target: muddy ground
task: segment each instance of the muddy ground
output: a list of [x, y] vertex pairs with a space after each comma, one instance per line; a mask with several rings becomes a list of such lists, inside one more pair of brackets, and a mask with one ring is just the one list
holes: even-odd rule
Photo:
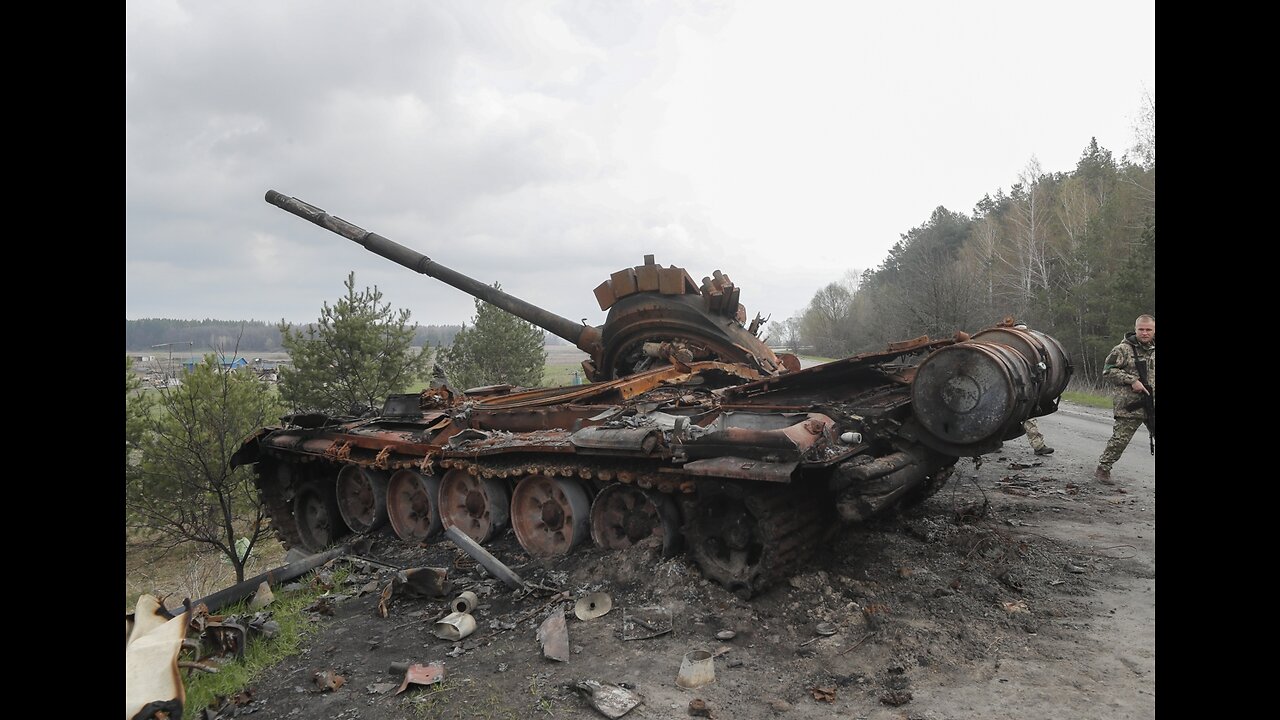
[[[313, 616], [320, 629], [305, 650], [265, 672], [239, 706], [225, 707], [221, 717], [288, 718], [603, 718], [574, 685], [589, 680], [621, 685], [643, 700], [625, 718], [688, 718], [702, 703], [711, 718], [753, 720], [780, 718], [954, 719], [967, 718], [1155, 718], [1155, 466], [1142, 428], [1115, 470], [1122, 492], [1096, 484], [1090, 475], [1110, 430], [1110, 413], [1068, 405], [1039, 423], [1056, 454], [1037, 458], [1022, 438], [980, 463], [962, 458], [950, 483], [925, 503], [867, 526], [842, 528], [791, 579], [746, 602], [705, 580], [693, 563], [644, 546], [612, 555], [593, 548], [553, 561], [530, 561], [509, 532], [487, 548], [523, 578], [546, 589], [513, 593], [445, 539], [416, 549], [390, 539], [377, 543], [371, 554], [392, 565], [447, 567], [455, 592], [470, 589], [478, 594], [477, 631], [459, 643], [436, 638], [430, 631], [451, 601], [391, 595], [387, 617], [379, 617], [380, 591], [392, 572], [373, 564], [357, 565], [349, 596]], [[536, 628], [552, 612], [565, 616], [570, 653], [565, 663], [543, 657]], [[675, 683], [685, 652], [714, 651], [714, 682], [693, 691]], [[405, 674], [388, 671], [397, 662], [443, 664], [444, 681], [396, 693]], [[575, 617], [573, 601], [591, 592], [608, 592], [613, 608], [588, 622]], [[663, 611], [670, 614], [670, 632], [628, 640], [663, 628]], [[555, 601], [555, 590], [568, 590], [570, 600]]]

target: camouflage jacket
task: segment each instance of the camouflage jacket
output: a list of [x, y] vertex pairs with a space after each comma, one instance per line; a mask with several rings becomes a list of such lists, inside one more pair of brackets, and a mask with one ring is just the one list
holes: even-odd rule
[[[1125, 340], [1113, 348], [1105, 359], [1102, 376], [1116, 386], [1113, 403], [1115, 417], [1145, 418], [1145, 411], [1136, 401], [1142, 400], [1142, 394], [1132, 391], [1131, 384], [1139, 378], [1134, 359], [1141, 357], [1146, 359], [1147, 369], [1147, 382], [1155, 398], [1155, 345], [1154, 341], [1148, 346], [1144, 346], [1137, 341], [1135, 333], [1130, 332], [1125, 335]], [[1137, 406], [1132, 409], [1127, 409], [1131, 406]]]

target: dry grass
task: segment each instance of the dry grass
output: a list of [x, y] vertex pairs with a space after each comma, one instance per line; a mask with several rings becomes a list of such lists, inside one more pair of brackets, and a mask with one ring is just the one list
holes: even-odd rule
[[[125, 560], [126, 588], [126, 613], [132, 612], [139, 594], [148, 593], [165, 600], [166, 607], [179, 606], [184, 598], [195, 600], [236, 584], [234, 569], [219, 553], [211, 552], [192, 545], [184, 546], [162, 554], [127, 543]], [[246, 579], [262, 573], [284, 564], [285, 551], [277, 540], [269, 539], [259, 544], [250, 556], [245, 572]]]

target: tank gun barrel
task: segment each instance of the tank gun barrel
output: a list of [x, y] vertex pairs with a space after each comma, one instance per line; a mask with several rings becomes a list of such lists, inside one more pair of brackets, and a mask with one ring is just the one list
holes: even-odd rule
[[594, 357], [599, 357], [601, 332], [598, 328], [570, 320], [501, 291], [438, 263], [420, 253], [376, 233], [365, 230], [303, 201], [269, 189], [264, 197], [267, 202], [359, 244], [369, 251], [417, 272], [437, 279], [473, 296], [481, 299], [574, 344], [580, 349]]

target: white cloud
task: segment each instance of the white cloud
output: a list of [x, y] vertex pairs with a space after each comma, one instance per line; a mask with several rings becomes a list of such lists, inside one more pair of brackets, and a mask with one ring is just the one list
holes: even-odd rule
[[782, 319], [850, 268], [874, 268], [901, 234], [924, 222], [938, 204], [966, 214], [985, 193], [1009, 187], [1033, 154], [1048, 171], [1069, 171], [1092, 136], [1119, 157], [1133, 142], [1132, 125], [1145, 91], [1154, 94], [1154, 3], [1088, 0], [1063, 6], [1012, 2], [882, 4], [813, 2], [382, 2], [355, 4], [328, 0], [187, 2], [126, 1], [126, 317], [313, 320], [340, 292], [348, 270], [424, 324], [460, 323], [474, 312], [470, 298], [263, 203], [267, 188], [293, 195], [556, 312], [603, 321], [590, 292], [608, 273], [654, 254], [658, 263], [684, 265], [696, 278], [721, 268], [740, 284], [748, 307]]

